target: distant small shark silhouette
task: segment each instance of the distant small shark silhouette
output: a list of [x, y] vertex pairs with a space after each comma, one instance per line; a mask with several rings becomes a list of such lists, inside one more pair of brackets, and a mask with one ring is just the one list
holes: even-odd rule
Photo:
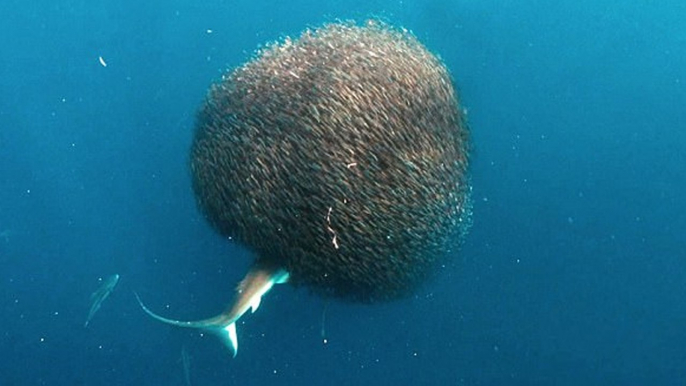
[[181, 327], [202, 329], [216, 334], [226, 346], [230, 348], [235, 358], [238, 348], [238, 344], [235, 322], [250, 309], [255, 312], [259, 306], [262, 298], [275, 284], [285, 283], [289, 277], [289, 273], [281, 268], [255, 265], [238, 285], [236, 297], [232, 306], [222, 313], [214, 317], [198, 321], [180, 321], [166, 318], [156, 314], [147, 308], [135, 292], [136, 297], [142, 309], [151, 317], [165, 323]]
[[116, 286], [118, 282], [120, 277], [118, 274], [114, 274], [103, 281], [99, 288], [91, 294], [91, 307], [87, 318], [83, 327], [87, 327], [92, 318], [95, 314], [100, 308], [105, 299], [109, 296]]

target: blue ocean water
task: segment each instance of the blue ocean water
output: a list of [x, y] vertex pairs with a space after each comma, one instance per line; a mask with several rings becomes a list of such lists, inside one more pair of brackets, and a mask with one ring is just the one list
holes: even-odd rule
[[[313, 1], [33, 1], [5, 0], [0, 3], [0, 275], [0, 385], [187, 385], [181, 353], [186, 351], [190, 384], [299, 385], [455, 384], [462, 385], [678, 385], [686, 382], [686, 4], [680, 1], [645, 2], [633, 1]], [[235, 359], [214, 337], [167, 326], [148, 318], [137, 305], [132, 291], [137, 291], [155, 311], [185, 320], [216, 315], [229, 301], [251, 258], [245, 251], [214, 234], [197, 210], [190, 186], [188, 152], [196, 112], [209, 85], [227, 69], [246, 61], [258, 46], [328, 21], [379, 17], [413, 32], [450, 67], [468, 112], [473, 135], [474, 227], [452, 264], [408, 299], [372, 307], [328, 302], [301, 290], [281, 285], [264, 299], [260, 310], [239, 325], [240, 352]], [[117, 287], [85, 329], [91, 293], [114, 272], [122, 276]]]

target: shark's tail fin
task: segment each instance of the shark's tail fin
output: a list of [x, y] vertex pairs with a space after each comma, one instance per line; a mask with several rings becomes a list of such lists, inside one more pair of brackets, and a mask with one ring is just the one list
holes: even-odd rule
[[137, 300], [142, 309], [151, 317], [164, 323], [180, 327], [201, 329], [214, 334], [218, 336], [223, 343], [231, 350], [234, 357], [236, 356], [238, 347], [237, 335], [235, 321], [233, 318], [227, 318], [224, 313], [215, 317], [198, 321], [182, 321], [166, 318], [157, 314], [152, 311], [143, 303], [138, 294], [134, 292]]

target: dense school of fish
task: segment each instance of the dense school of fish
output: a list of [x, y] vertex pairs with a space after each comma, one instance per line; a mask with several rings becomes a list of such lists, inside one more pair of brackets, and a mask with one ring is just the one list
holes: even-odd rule
[[469, 132], [447, 67], [411, 34], [372, 20], [365, 24], [337, 23], [306, 31], [298, 38], [266, 46], [250, 61], [229, 73], [211, 89], [200, 113], [190, 155], [194, 189], [202, 212], [219, 232], [238, 241], [254, 252], [260, 265], [284, 268], [293, 284], [306, 286], [325, 295], [356, 301], [371, 302], [386, 300], [409, 294], [459, 242], [470, 226]]

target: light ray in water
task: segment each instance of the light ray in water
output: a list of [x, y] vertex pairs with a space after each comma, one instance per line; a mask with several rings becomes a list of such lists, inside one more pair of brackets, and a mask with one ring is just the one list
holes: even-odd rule
[[184, 376], [185, 381], [187, 386], [191, 386], [190, 371], [191, 364], [190, 361], [190, 356], [187, 351], [185, 347], [185, 346], [182, 347], [181, 356], [181, 360], [183, 368]]
[[109, 296], [116, 286], [119, 280], [119, 274], [115, 274], [102, 281], [102, 282], [99, 288], [91, 294], [91, 307], [87, 318], [83, 327], [87, 327], [93, 317], [100, 308], [105, 299]]
[[324, 344], [328, 343], [327, 335], [326, 334], [326, 313], [328, 308], [329, 302], [327, 301], [324, 306], [322, 313], [321, 322], [321, 337]]

